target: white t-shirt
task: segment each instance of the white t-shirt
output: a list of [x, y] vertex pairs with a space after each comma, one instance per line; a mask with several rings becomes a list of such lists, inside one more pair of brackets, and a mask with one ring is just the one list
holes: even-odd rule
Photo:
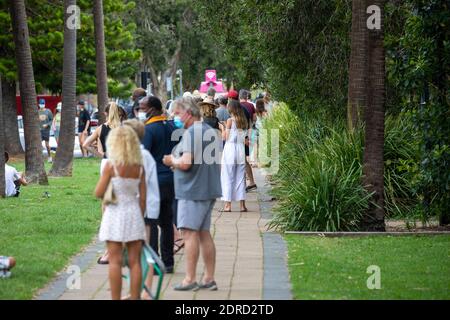
[[158, 180], [157, 173], [156, 163], [153, 157], [148, 150], [146, 150], [141, 144], [141, 151], [143, 159], [143, 165], [145, 172], [145, 178], [147, 190], [146, 199], [146, 208], [145, 217], [152, 219], [158, 219], [160, 212], [160, 196]]
[[15, 196], [16, 194], [16, 188], [14, 182], [15, 181], [21, 178], [18, 172], [15, 168], [5, 164], [5, 187], [6, 196], [8, 197]]

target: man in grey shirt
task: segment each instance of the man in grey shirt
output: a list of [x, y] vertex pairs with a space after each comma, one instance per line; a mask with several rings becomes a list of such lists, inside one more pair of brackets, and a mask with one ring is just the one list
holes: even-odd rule
[[219, 99], [219, 108], [216, 109], [216, 115], [220, 122], [225, 123], [230, 117], [230, 115], [227, 109], [227, 106], [228, 100], [226, 97], [222, 96]]
[[50, 131], [53, 120], [53, 116], [52, 112], [48, 109], [46, 108], [45, 101], [44, 99], [40, 99], [39, 102], [39, 111], [38, 111], [40, 123], [41, 141], [44, 141], [47, 150], [48, 158], [48, 162], [52, 162], [51, 151], [49, 143], [50, 135]]
[[[221, 196], [220, 167], [221, 140], [216, 131], [201, 121], [201, 115], [198, 107], [191, 98], [184, 98], [174, 102], [174, 114], [176, 119], [182, 123], [185, 129], [181, 141], [174, 150], [174, 155], [164, 156], [163, 163], [174, 170], [175, 197], [178, 201], [178, 226], [182, 231], [185, 244], [186, 266], [186, 274], [184, 280], [173, 288], [177, 290], [186, 291], [202, 289], [217, 290], [217, 285], [214, 278], [216, 253], [214, 242], [210, 233], [211, 215], [216, 199]], [[205, 273], [200, 285], [196, 281], [196, 268], [199, 256], [200, 248], [201, 248], [205, 266]]]

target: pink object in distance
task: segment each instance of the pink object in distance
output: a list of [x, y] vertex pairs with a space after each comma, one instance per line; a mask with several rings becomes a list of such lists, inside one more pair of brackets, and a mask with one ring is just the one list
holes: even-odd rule
[[217, 75], [216, 70], [206, 70], [205, 73], [205, 82], [217, 82]]
[[217, 80], [217, 75], [216, 70], [206, 70], [205, 73], [205, 81], [201, 83], [200, 90], [198, 90], [202, 93], [206, 93], [211, 85], [215, 89], [217, 93], [221, 93], [225, 92], [222, 82], [218, 81]]

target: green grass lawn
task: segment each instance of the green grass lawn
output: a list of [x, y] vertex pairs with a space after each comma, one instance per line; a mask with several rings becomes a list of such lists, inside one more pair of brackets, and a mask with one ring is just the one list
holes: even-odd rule
[[[100, 208], [100, 202], [94, 198], [93, 191], [99, 177], [99, 160], [93, 159], [79, 159], [74, 162], [73, 178], [49, 178], [49, 186], [43, 186], [35, 185], [22, 187], [20, 198], [0, 199], [0, 255], [15, 256], [18, 265], [12, 271], [12, 277], [8, 279], [0, 279], [0, 299], [31, 299], [36, 291], [44, 286], [60, 271], [67, 265], [70, 257], [77, 253], [92, 240], [98, 229], [101, 217]], [[10, 163], [20, 171], [24, 169], [23, 163]], [[43, 196], [44, 191], [50, 194], [49, 198]], [[47, 171], [51, 167], [47, 165]]]
[[[309, 237], [291, 235], [285, 237], [288, 244], [289, 256], [288, 260], [292, 286], [295, 299], [450, 299], [450, 236], [420, 236], [337, 238]], [[372, 275], [365, 272], [370, 265], [380, 266], [381, 284], [381, 289], [369, 290], [367, 286], [367, 278]]]

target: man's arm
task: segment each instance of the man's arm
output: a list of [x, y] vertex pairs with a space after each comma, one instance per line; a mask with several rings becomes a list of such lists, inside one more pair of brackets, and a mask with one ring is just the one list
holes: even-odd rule
[[192, 153], [185, 152], [180, 158], [176, 158], [171, 155], [168, 155], [164, 156], [163, 161], [164, 164], [174, 169], [178, 169], [183, 171], [187, 171], [192, 167], [193, 157]]
[[28, 185], [28, 183], [24, 176], [22, 174], [19, 179], [19, 183], [20, 181], [21, 185], [26, 186]]
[[51, 125], [53, 121], [53, 116], [52, 112], [48, 109], [46, 109], [45, 112], [47, 116], [47, 120], [43, 126], [43, 128], [48, 129], [50, 129]]

